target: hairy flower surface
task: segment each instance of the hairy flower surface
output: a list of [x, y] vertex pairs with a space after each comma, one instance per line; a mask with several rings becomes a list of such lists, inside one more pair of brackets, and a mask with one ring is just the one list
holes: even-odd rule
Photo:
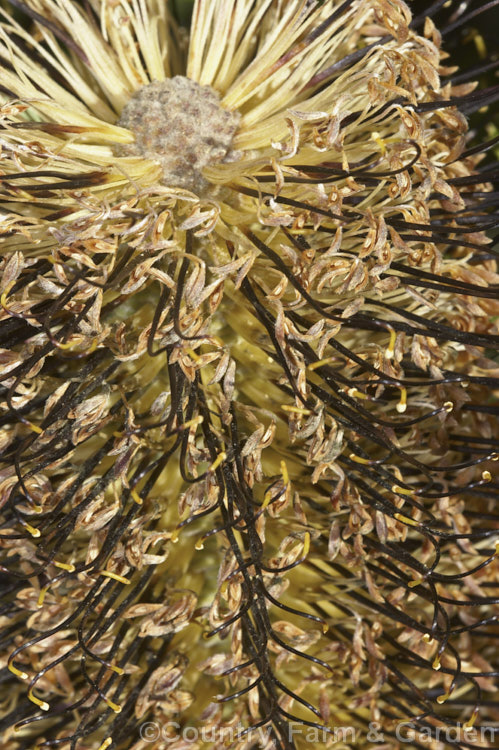
[[[373, 725], [388, 749], [400, 747], [400, 720], [417, 730], [402, 746], [419, 749], [418, 731], [439, 748], [494, 747], [490, 731], [473, 744], [472, 733], [499, 720], [496, 691], [498, 480], [498, 258], [485, 234], [494, 224], [494, 167], [479, 165], [488, 146], [469, 146], [466, 115], [488, 104], [492, 96], [446, 65], [440, 34], [430, 16], [413, 17], [403, 0], [196, 0], [189, 33], [177, 26], [164, 0], [12, 0], [0, 6], [0, 244], [0, 372], [1, 725], [7, 750], [59, 747], [70, 750], [221, 748], [369, 747]], [[337, 727], [354, 727], [356, 737], [338, 735]]]

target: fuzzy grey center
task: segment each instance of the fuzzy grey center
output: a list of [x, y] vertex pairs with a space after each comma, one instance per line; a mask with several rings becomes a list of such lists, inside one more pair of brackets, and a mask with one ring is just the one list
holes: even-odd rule
[[219, 95], [209, 86], [203, 86], [183, 76], [177, 76], [160, 82], [153, 82], [139, 89], [125, 106], [117, 124], [132, 131], [135, 137], [134, 143], [119, 146], [116, 153], [121, 156], [142, 156], [159, 162], [163, 171], [163, 184], [184, 188], [199, 194], [205, 193], [209, 184], [202, 174], [203, 167], [220, 162], [232, 161], [237, 157], [231, 147], [233, 138], [239, 122], [239, 114], [221, 108]]

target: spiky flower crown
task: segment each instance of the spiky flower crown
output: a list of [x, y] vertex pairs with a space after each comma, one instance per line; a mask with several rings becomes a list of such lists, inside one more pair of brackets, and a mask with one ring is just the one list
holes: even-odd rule
[[[337, 726], [355, 726], [359, 748], [370, 746], [366, 731], [374, 721], [388, 749], [399, 746], [398, 724], [403, 720], [445, 747], [474, 747], [470, 732], [499, 719], [494, 689], [497, 607], [498, 295], [497, 255], [485, 233], [497, 220], [496, 165], [480, 165], [490, 144], [469, 146], [467, 115], [492, 101], [497, 89], [480, 90], [445, 64], [440, 33], [431, 18], [445, 3], [414, 19], [403, 0], [196, 0], [188, 39], [162, 0], [11, 0], [0, 8], [1, 118], [1, 460], [0, 481], [2, 584], [0, 665], [4, 737], [7, 750], [221, 747], [231, 729], [233, 747], [309, 748], [306, 731], [321, 731], [321, 746], [351, 747], [334, 733]], [[203, 108], [187, 122], [190, 95], [205, 99], [227, 131], [223, 139]], [[183, 729], [214, 730], [214, 741], [189, 744]], [[144, 723], [179, 728], [179, 735], [144, 736]], [[176, 132], [171, 103], [175, 87], [184, 91]], [[462, 3], [456, 11], [443, 33], [465, 23]], [[192, 170], [192, 179], [169, 165], [176, 156]], [[440, 729], [462, 730], [458, 736], [439, 740]], [[421, 748], [417, 735], [403, 747]]]

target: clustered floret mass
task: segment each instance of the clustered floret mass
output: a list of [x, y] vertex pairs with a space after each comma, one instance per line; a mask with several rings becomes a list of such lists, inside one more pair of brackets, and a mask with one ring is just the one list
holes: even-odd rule
[[202, 175], [203, 168], [220, 162], [233, 161], [235, 157], [231, 150], [231, 144], [239, 120], [238, 113], [225, 110], [220, 106], [220, 96], [208, 86], [203, 86], [183, 76], [177, 76], [160, 82], [156, 81], [139, 88], [125, 106], [117, 123], [134, 134], [134, 143], [119, 146], [117, 153], [122, 156], [140, 156], [158, 161], [161, 166], [163, 175], [162, 184], [188, 189], [200, 196], [207, 194], [210, 184]]
[[[333, 733], [338, 726], [355, 728], [358, 748], [367, 746], [371, 721], [390, 750], [398, 747], [401, 721], [420, 734], [403, 745], [412, 750], [452, 729], [446, 746], [466, 747], [498, 716], [496, 684], [498, 429], [498, 257], [486, 234], [495, 224], [494, 168], [482, 160], [491, 143], [469, 143], [467, 115], [488, 105], [494, 91], [478, 91], [471, 76], [450, 66], [442, 39], [467, 25], [466, 4], [436, 2], [429, 16], [415, 15], [403, 0], [196, 0], [189, 34], [178, 27], [165, 0], [6, 0], [0, 4], [0, 364], [0, 670], [2, 748], [9, 750], [185, 750], [184, 729], [203, 729], [219, 748], [232, 737], [235, 750], [274, 746], [287, 750], [333, 745], [344, 750], [351, 741]], [[159, 737], [140, 735], [146, 721], [160, 727]], [[178, 724], [180, 736], [168, 737], [161, 730]], [[493, 747], [494, 738], [484, 734], [479, 747]]]

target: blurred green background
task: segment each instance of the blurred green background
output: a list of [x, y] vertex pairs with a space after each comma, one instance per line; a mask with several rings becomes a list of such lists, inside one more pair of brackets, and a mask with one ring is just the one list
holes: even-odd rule
[[186, 26], [188, 25], [194, 3], [194, 0], [169, 0], [170, 7], [171, 7], [177, 19], [181, 24]]

